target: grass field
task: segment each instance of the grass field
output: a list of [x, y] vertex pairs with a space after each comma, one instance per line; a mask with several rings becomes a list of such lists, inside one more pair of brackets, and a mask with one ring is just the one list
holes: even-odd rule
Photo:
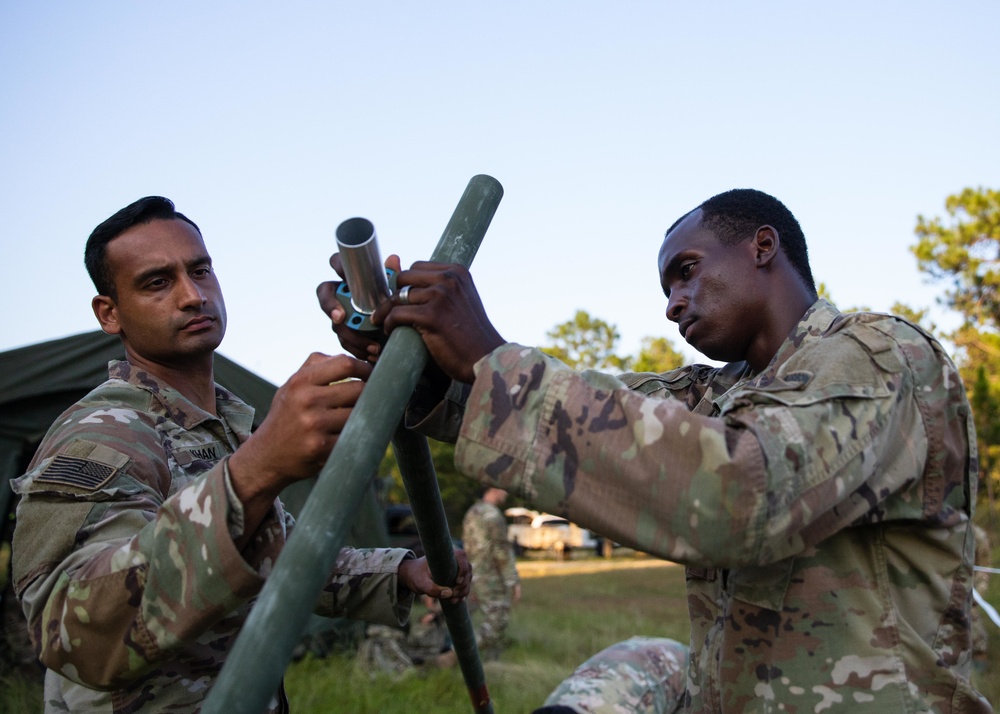
[[[554, 686], [590, 655], [613, 643], [636, 634], [672, 637], [686, 642], [688, 636], [683, 569], [673, 566], [619, 569], [601, 572], [579, 572], [587, 563], [572, 562], [560, 572], [575, 570], [576, 574], [552, 575], [559, 567], [547, 571], [545, 577], [531, 577], [533, 563], [523, 564], [523, 599], [515, 609], [509, 633], [511, 644], [498, 662], [483, 666], [496, 713], [524, 714], [539, 706]], [[349, 656], [335, 656], [321, 660], [304, 660], [289, 669], [286, 684], [294, 714], [310, 714], [424, 712], [467, 714], [472, 710], [459, 670], [455, 669], [397, 679], [383, 675], [374, 680], [357, 669]]]
[[[541, 704], [547, 694], [583, 660], [603, 647], [636, 634], [671, 637], [686, 642], [688, 634], [682, 567], [653, 565], [649, 559], [630, 560], [619, 558], [610, 561], [614, 570], [584, 572], [590, 568], [606, 567], [606, 561], [574, 561], [568, 564], [523, 562], [523, 600], [515, 610], [510, 632], [510, 645], [499, 661], [484, 667], [496, 714], [525, 714]], [[356, 668], [354, 658], [342, 653], [321, 659], [308, 657], [289, 666], [286, 685], [294, 714], [409, 714], [425, 712], [467, 714], [472, 710], [458, 669], [395, 677], [384, 675], [374, 678]], [[0, 712], [32, 714], [41, 713], [40, 688], [9, 679], [0, 682]], [[976, 676], [976, 684], [996, 706], [1000, 701], [1000, 667]], [[1000, 633], [991, 639], [991, 662], [1000, 662]], [[989, 601], [1000, 604], [1000, 578], [993, 579]]]

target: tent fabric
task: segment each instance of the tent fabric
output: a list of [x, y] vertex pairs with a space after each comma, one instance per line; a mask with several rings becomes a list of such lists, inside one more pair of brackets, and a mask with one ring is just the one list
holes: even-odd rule
[[[28, 346], [0, 353], [0, 435], [10, 438], [40, 438], [59, 414], [91, 390], [106, 380], [108, 361], [124, 358], [124, 350], [118, 337], [95, 331]], [[277, 388], [269, 382], [220, 354], [215, 355], [215, 378], [218, 383], [254, 407], [256, 412], [254, 426], [258, 426], [266, 415]]]

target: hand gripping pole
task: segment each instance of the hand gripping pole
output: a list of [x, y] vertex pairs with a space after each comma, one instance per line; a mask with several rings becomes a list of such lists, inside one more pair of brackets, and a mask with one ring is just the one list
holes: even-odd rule
[[[295, 527], [264, 586], [202, 709], [205, 714], [260, 714], [276, 692], [315, 603], [343, 545], [353, 517], [395, 431], [429, 356], [418, 333], [408, 326], [394, 329], [349, 419], [302, 510]], [[471, 179], [431, 257], [432, 261], [470, 266], [501, 199], [504, 190], [494, 178], [480, 174]], [[477, 712], [492, 712], [480, 666], [461, 664]], [[457, 566], [449, 549], [453, 564], [440, 569], [454, 578]], [[439, 577], [439, 570], [427, 552], [433, 577]], [[470, 673], [474, 679], [478, 668], [479, 682], [469, 681]], [[424, 518], [414, 511], [419, 524]]]

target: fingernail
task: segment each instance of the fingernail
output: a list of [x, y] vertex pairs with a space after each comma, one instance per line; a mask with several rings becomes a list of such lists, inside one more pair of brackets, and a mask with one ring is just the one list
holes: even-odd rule
[[452, 590], [447, 588], [442, 590], [440, 597], [442, 599], [447, 599], [452, 597]]

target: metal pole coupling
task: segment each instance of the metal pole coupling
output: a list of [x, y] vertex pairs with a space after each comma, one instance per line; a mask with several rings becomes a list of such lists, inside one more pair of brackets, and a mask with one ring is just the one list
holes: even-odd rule
[[[255, 603], [202, 709], [205, 714], [259, 714], [278, 691], [283, 675], [346, 537], [352, 522], [429, 357], [417, 331], [402, 326], [392, 332], [367, 383], [313, 489], [284, 548]], [[501, 199], [504, 189], [494, 178], [480, 174], [471, 179], [429, 260], [470, 266]]]
[[346, 278], [337, 289], [337, 297], [347, 311], [346, 325], [361, 330], [376, 330], [367, 319], [382, 301], [391, 296], [390, 281], [394, 284], [395, 280], [394, 272], [383, 268], [374, 226], [366, 218], [355, 217], [342, 222], [336, 231], [336, 240]]

